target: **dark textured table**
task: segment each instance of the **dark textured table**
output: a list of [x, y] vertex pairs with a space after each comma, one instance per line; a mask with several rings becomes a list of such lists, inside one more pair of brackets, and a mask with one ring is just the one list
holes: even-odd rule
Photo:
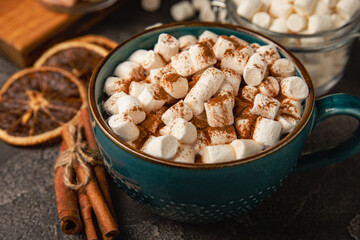
[[[176, 222], [157, 216], [127, 196], [111, 182], [112, 196], [115, 206], [122, 239], [236, 239], [250, 240], [267, 239], [322, 239], [327, 240], [338, 239], [360, 239], [360, 153], [342, 162], [318, 169], [291, 175], [277, 193], [250, 212], [231, 220], [213, 224], [192, 224]], [[16, 147], [0, 142], [0, 239], [86, 239], [85, 235], [67, 236], [61, 232], [56, 207], [53, 179], [53, 166], [58, 153], [59, 145], [28, 147]], [[119, 42], [142, 30], [147, 26], [159, 22], [167, 23], [171, 21], [168, 11], [171, 1], [163, 1], [161, 10], [153, 13], [144, 12], [137, 1], [132, 1], [87, 33], [100, 34]], [[357, 122], [352, 118], [339, 116], [327, 120], [318, 127], [306, 143], [306, 149], [315, 149], [324, 148], [343, 140], [357, 127]], [[352, 56], [344, 77], [330, 93], [344, 92], [360, 97], [360, 43], [356, 42], [352, 50]], [[0, 57], [0, 86], [4, 83], [8, 77], [19, 69], [11, 63]]]

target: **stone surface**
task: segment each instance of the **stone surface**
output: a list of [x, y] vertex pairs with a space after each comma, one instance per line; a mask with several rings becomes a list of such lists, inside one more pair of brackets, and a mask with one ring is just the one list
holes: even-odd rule
[[[219, 239], [227, 240], [234, 239], [250, 240], [295, 239], [341, 240], [360, 239], [360, 183], [358, 175], [360, 171], [360, 153], [351, 158], [337, 164], [305, 172], [297, 173], [290, 176], [282, 187], [269, 199], [252, 211], [228, 221], [212, 224], [192, 224], [176, 222], [157, 216], [127, 196], [111, 182], [112, 196], [115, 206], [122, 239], [197, 240], [208, 239], [212, 240]], [[53, 184], [53, 165], [58, 153], [58, 144], [30, 147], [16, 147], [0, 142], [0, 239], [86, 239], [85, 235], [65, 236], [60, 229], [60, 223], [57, 214]], [[93, 29], [89, 33], [105, 35], [119, 42], [142, 30], [147, 26], [159, 22], [167, 23], [171, 21], [168, 11], [172, 1], [162, 1], [162, 9], [154, 13], [145, 12], [140, 8], [139, 1], [131, 1], [128, 5]], [[355, 120], [348, 117], [337, 117], [327, 120], [316, 129], [306, 144], [306, 150], [322, 148], [341, 141], [355, 129], [357, 124]], [[351, 62], [348, 66], [344, 77], [330, 93], [344, 92], [360, 97], [360, 72], [358, 68], [360, 60], [360, 45], [358, 41], [353, 48]], [[0, 57], [0, 86], [4, 83], [9, 76], [19, 69], [12, 64]]]

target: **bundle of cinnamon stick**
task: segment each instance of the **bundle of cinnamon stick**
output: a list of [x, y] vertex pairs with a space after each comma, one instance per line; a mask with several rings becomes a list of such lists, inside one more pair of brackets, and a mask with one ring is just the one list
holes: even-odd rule
[[[100, 238], [97, 236], [101, 235], [103, 239], [114, 239], [119, 236], [119, 232], [115, 216], [115, 212], [111, 200], [110, 191], [107, 179], [106, 171], [103, 165], [97, 164], [91, 165], [90, 168], [85, 168], [75, 161], [70, 170], [63, 166], [58, 166], [55, 170], [55, 189], [58, 212], [61, 222], [61, 229], [66, 234], [77, 234], [82, 231], [83, 225], [88, 239], [94, 240]], [[96, 149], [95, 141], [91, 127], [90, 118], [88, 109], [81, 109], [80, 119], [79, 124], [83, 130], [88, 146], [92, 149]], [[59, 152], [63, 153], [72, 147], [73, 142], [71, 138], [70, 126], [66, 126], [62, 132], [62, 141]], [[74, 182], [78, 182], [82, 183], [88, 179], [87, 183], [75, 190], [68, 187], [64, 181], [64, 174], [67, 174], [67, 178]]]

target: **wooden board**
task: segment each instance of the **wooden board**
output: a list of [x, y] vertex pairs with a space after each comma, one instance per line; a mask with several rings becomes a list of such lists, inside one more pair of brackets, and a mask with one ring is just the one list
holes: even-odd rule
[[111, 7], [96, 13], [72, 15], [53, 12], [38, 3], [37, 0], [0, 0], [0, 54], [19, 66], [23, 67], [28, 66], [33, 63], [38, 56], [46, 49], [55, 43], [80, 34], [101, 20], [112, 12], [115, 8], [119, 7], [119, 3]]

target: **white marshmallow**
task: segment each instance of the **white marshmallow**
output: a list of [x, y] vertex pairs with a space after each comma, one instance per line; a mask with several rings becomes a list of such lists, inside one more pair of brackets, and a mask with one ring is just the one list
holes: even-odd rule
[[137, 80], [145, 78], [144, 77], [144, 70], [142, 66], [139, 63], [127, 61], [121, 62], [123, 63], [118, 64], [114, 71], [114, 75], [121, 78], [129, 79], [133, 79]]
[[186, 50], [191, 46], [197, 43], [197, 38], [193, 35], [184, 35], [180, 37], [179, 38], [179, 46], [181, 51], [184, 50]]
[[187, 94], [188, 90], [188, 83], [187, 79], [183, 77], [176, 73], [168, 73], [164, 75], [163, 75], [160, 81], [160, 86], [172, 97], [176, 99], [183, 98]]
[[314, 12], [314, 14], [321, 15], [331, 15], [332, 12], [327, 4], [323, 1], [318, 1], [316, 4]]
[[301, 102], [294, 100], [286, 98], [281, 102], [281, 103], [278, 114], [279, 113], [281, 115], [285, 115], [290, 116], [295, 119], [298, 120], [301, 118], [303, 112], [303, 108]]
[[173, 158], [176, 154], [178, 150], [178, 144], [177, 139], [173, 136], [169, 135], [165, 135], [165, 136], [154, 137], [150, 138], [144, 146], [142, 150], [146, 153], [152, 156], [167, 160], [169, 160]]
[[237, 132], [239, 136], [239, 138], [243, 139], [247, 139], [251, 137], [252, 131], [252, 125], [253, 121], [250, 119], [245, 118], [241, 118], [237, 117], [235, 121], [235, 127]]
[[248, 47], [249, 45], [250, 44], [246, 41], [233, 35], [229, 35], [231, 36], [229, 38], [238, 45], [236, 46], [238, 47]]
[[181, 118], [176, 118], [170, 125], [170, 134], [174, 136], [179, 142], [187, 144], [191, 144], [196, 141], [197, 135], [197, 130], [196, 128], [192, 123], [185, 120]]
[[237, 139], [233, 141], [230, 144], [234, 149], [236, 155], [236, 159], [241, 159], [255, 154], [261, 151], [262, 149], [262, 145], [258, 143], [253, 140], [249, 139]]
[[108, 77], [105, 82], [104, 85], [104, 92], [109, 96], [110, 96], [117, 92], [127, 92], [131, 81], [131, 79], [128, 79], [116, 77]]
[[208, 137], [209, 135], [211, 145], [218, 145], [225, 144], [229, 143], [234, 140], [237, 139], [235, 128], [231, 125], [228, 126], [219, 128], [220, 127], [211, 128], [213, 127], [208, 127], [207, 129]]
[[201, 42], [199, 43], [194, 45], [189, 48], [189, 52], [191, 60], [194, 66], [195, 71], [198, 71], [208, 67], [216, 63], [217, 61], [215, 54], [211, 47], [205, 42]]
[[180, 1], [171, 6], [170, 10], [170, 14], [175, 21], [183, 21], [193, 17], [195, 14], [195, 10], [192, 5], [189, 1]]
[[306, 26], [307, 22], [305, 17], [301, 15], [293, 13], [287, 19], [287, 26], [288, 30], [292, 32], [297, 33], [301, 32]]
[[280, 102], [276, 99], [267, 96], [262, 94], [257, 94], [255, 97], [253, 106], [250, 112], [255, 115], [259, 115], [266, 118], [271, 119], [275, 119], [275, 118], [280, 106]]
[[296, 126], [298, 122], [299, 121], [289, 116], [285, 115], [278, 115], [276, 118], [277, 121], [281, 123], [282, 127], [282, 129], [281, 134], [285, 134], [291, 132]]
[[163, 127], [159, 129], [159, 134], [162, 136], [167, 135], [171, 135], [171, 130], [170, 125], [167, 125], [163, 126]]
[[332, 17], [329, 15], [313, 15], [309, 17], [308, 24], [307, 32], [310, 34], [318, 33], [319, 32], [331, 30], [333, 27]]
[[310, 15], [312, 12], [316, 3], [319, 0], [295, 0], [294, 2], [294, 6], [293, 6], [296, 12], [302, 15]]
[[267, 64], [265, 59], [262, 55], [258, 53], [253, 53], [255, 54], [251, 55], [246, 64], [244, 68], [243, 76], [244, 80], [248, 85], [253, 86], [258, 86], [262, 81], [265, 75], [267, 67]]
[[118, 113], [121, 114], [128, 114], [129, 116], [134, 122], [136, 124], [140, 123], [145, 120], [146, 116], [146, 114], [143, 110], [140, 101], [135, 97], [128, 95], [123, 95], [117, 100], [116, 104], [118, 108]]
[[230, 83], [233, 89], [233, 95], [236, 96], [238, 95], [240, 85], [241, 81], [241, 75], [234, 71], [235, 70], [224, 68], [226, 69], [222, 69], [223, 74], [224, 72], [225, 77], [224, 82]]
[[147, 56], [148, 52], [148, 51], [143, 49], [139, 49], [137, 50], [130, 55], [128, 59], [129, 61], [134, 62], [141, 64]]
[[166, 101], [166, 97], [165, 99], [166, 94], [164, 90], [159, 87], [158, 85], [152, 84], [147, 84], [144, 89], [138, 97], [139, 100], [143, 108], [146, 112], [148, 112], [159, 109], [163, 106]]
[[262, 1], [260, 0], [242, 0], [240, 5], [238, 6], [236, 11], [238, 15], [239, 15], [247, 19], [251, 20], [252, 16], [259, 10], [262, 4]]
[[283, 94], [284, 95], [288, 97], [296, 100], [299, 101], [306, 99], [309, 93], [309, 89], [305, 81], [301, 78], [296, 76], [291, 76], [293, 77], [288, 77], [281, 80], [280, 83], [281, 90]]
[[194, 65], [191, 59], [191, 57], [189, 51], [186, 50], [179, 53], [172, 57], [171, 58], [171, 65], [175, 70], [177, 73], [184, 77], [190, 76], [196, 72]]
[[[234, 90], [232, 86], [229, 82], [223, 81], [222, 85], [219, 88], [216, 94], [214, 95], [216, 96], [220, 96], [229, 95], [234, 96]], [[233, 102], [234, 104], [234, 101]]]
[[234, 106], [234, 101], [232, 97], [233, 96], [226, 95], [228, 96], [221, 96], [215, 97], [204, 103], [208, 124], [212, 127], [222, 127], [230, 125], [234, 123], [234, 119], [232, 110]]
[[112, 115], [118, 113], [118, 109], [117, 104], [116, 105], [118, 99], [123, 96], [127, 94], [123, 92], [117, 92], [112, 95], [103, 103], [103, 107], [106, 112]]
[[231, 49], [235, 49], [236, 47], [234, 43], [228, 36], [222, 35], [218, 37], [218, 39], [214, 46], [213, 45], [213, 50], [217, 59], [220, 60], [222, 59], [226, 50]]
[[141, 0], [141, 4], [142, 8], [146, 11], [151, 12], [155, 11], [159, 9], [161, 4], [161, 0]]
[[192, 0], [192, 4], [195, 10], [199, 11], [203, 6], [209, 4], [209, 0]]
[[228, 144], [224, 145], [222, 145], [208, 146], [202, 149], [202, 162], [205, 163], [219, 163], [224, 162], [231, 161], [236, 159], [236, 155], [234, 150], [232, 146]]
[[275, 77], [283, 78], [293, 76], [295, 75], [295, 67], [294, 63], [290, 60], [286, 58], [280, 58], [273, 63], [270, 69], [271, 74]]
[[174, 73], [176, 72], [175, 69], [172, 68], [172, 65], [167, 65], [164, 67], [153, 69], [151, 69], [149, 74], [150, 82], [154, 84], [160, 84], [160, 81], [164, 75], [170, 73]]
[[199, 13], [199, 20], [202, 21], [214, 22], [216, 19], [215, 13], [214, 12], [211, 8], [211, 7], [210, 3], [206, 4], [205, 4], [200, 8]]
[[352, 17], [358, 10], [360, 6], [360, 2], [357, 0], [339, 0], [339, 1], [336, 5], [336, 9], [339, 15], [341, 16], [348, 21], [352, 18]]
[[269, 97], [274, 97], [278, 95], [280, 90], [280, 86], [278, 80], [275, 78], [271, 76], [270, 76], [266, 78], [265, 78], [259, 86], [258, 88], [261, 93]]
[[288, 3], [288, 1], [286, 0], [272, 0], [270, 7], [269, 13], [273, 16], [276, 17], [280, 17], [287, 18], [290, 13], [291, 13], [292, 9], [292, 4]]
[[256, 52], [261, 54], [265, 59], [267, 63], [269, 66], [273, 64], [276, 60], [280, 59], [280, 55], [278, 51], [277, 50], [276, 46], [272, 44], [268, 44], [270, 45], [264, 45], [259, 47], [256, 51]]
[[138, 128], [132, 119], [126, 114], [115, 114], [117, 115], [113, 115], [108, 119], [108, 123], [111, 128], [114, 132], [116, 134], [123, 140], [127, 142], [129, 141], [133, 141], [139, 137], [140, 132]]
[[147, 55], [146, 57], [141, 64], [144, 69], [148, 72], [152, 69], [160, 68], [165, 66], [166, 64], [160, 55], [159, 55], [152, 50], [149, 50]]
[[323, 2], [330, 8], [336, 7], [335, 6], [338, 1], [339, 0], [320, 0]]
[[340, 16], [339, 14], [332, 14], [331, 16], [333, 20], [333, 26], [335, 29], [340, 27], [347, 23], [348, 21]]
[[166, 62], [170, 62], [172, 56], [179, 52], [179, 41], [174, 37], [168, 34], [164, 33], [163, 33], [159, 35], [157, 43], [155, 45], [154, 50], [157, 54], [161, 55]]
[[261, 117], [257, 118], [253, 134], [253, 138], [256, 142], [261, 144], [265, 146], [266, 147], [270, 147], [277, 143], [279, 141], [281, 133], [282, 127], [281, 123], [280, 122]]
[[287, 22], [285, 18], [279, 17], [281, 18], [277, 18], [273, 20], [269, 28], [269, 30], [273, 31], [274, 32], [284, 33], [288, 33], [287, 24]]
[[213, 45], [216, 43], [219, 36], [216, 34], [208, 30], [205, 30], [199, 37], [199, 42], [210, 41], [212, 44]]
[[237, 74], [243, 75], [243, 72], [246, 64], [251, 55], [250, 47], [246, 48], [244, 48], [239, 51], [237, 50], [230, 50], [226, 51], [221, 61], [221, 69], [225, 69], [226, 68], [234, 70]]
[[192, 145], [186, 144], [179, 144], [178, 150], [173, 160], [175, 162], [192, 163], [196, 162], [195, 161], [195, 157], [196, 153]]
[[270, 25], [271, 21], [271, 16], [266, 12], [257, 12], [252, 18], [252, 23], [257, 25], [263, 28], [268, 29]]
[[248, 86], [243, 87], [242, 91], [241, 89], [241, 94], [242, 98], [249, 102], [253, 102], [256, 95], [258, 94], [259, 90], [255, 87], [247, 85]]
[[260, 46], [260, 44], [256, 43], [252, 43], [248, 46], [252, 47], [250, 48], [254, 50], [254, 53]]
[[129, 95], [130, 95], [137, 98], [141, 93], [144, 90], [145, 86], [149, 83], [144, 82], [140, 82], [132, 81], [129, 87]]
[[193, 118], [193, 114], [191, 109], [185, 104], [183, 100], [181, 100], [169, 108], [162, 114], [161, 118], [163, 122], [167, 125], [171, 125], [169, 124], [174, 120], [178, 118], [182, 118], [187, 121], [189, 121]]

